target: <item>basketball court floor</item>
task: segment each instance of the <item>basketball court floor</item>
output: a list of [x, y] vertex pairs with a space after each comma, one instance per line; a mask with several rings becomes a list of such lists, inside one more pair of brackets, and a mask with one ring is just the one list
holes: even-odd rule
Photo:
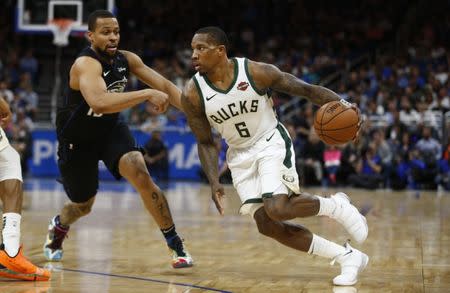
[[[53, 268], [53, 276], [50, 282], [28, 282], [0, 279], [0, 293], [69, 292], [170, 292], [341, 292], [450, 292], [450, 194], [435, 192], [414, 192], [370, 191], [354, 189], [345, 190], [351, 197], [354, 203], [367, 217], [369, 225], [369, 237], [363, 245], [352, 244], [370, 255], [369, 265], [361, 275], [359, 283], [352, 287], [334, 287], [331, 281], [339, 272], [339, 265], [330, 266], [329, 261], [289, 249], [259, 234], [251, 219], [247, 216], [238, 215], [239, 200], [231, 186], [226, 187], [227, 196], [225, 216], [219, 216], [210, 199], [209, 186], [198, 183], [171, 183], [165, 190], [176, 224], [196, 262], [194, 268], [175, 270], [170, 267], [170, 257], [159, 229], [143, 207], [138, 194], [126, 183], [103, 182], [92, 213], [74, 224], [64, 244], [65, 251], [64, 260], [59, 263], [47, 263], [41, 253], [49, 219], [64, 205], [66, 197], [60, 185], [53, 179], [29, 179], [26, 183], [22, 230], [22, 238], [26, 255], [37, 265]], [[344, 243], [348, 237], [341, 226], [328, 218], [315, 217], [294, 220], [308, 227], [314, 232], [336, 242]], [[332, 194], [335, 190], [323, 190], [319, 188], [306, 191], [321, 194]]]

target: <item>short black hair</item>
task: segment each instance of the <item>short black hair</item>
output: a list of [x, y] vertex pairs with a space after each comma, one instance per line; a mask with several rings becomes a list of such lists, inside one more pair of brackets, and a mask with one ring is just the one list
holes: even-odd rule
[[197, 34], [207, 34], [211, 40], [215, 45], [224, 45], [227, 50], [229, 46], [229, 42], [226, 34], [221, 28], [214, 26], [207, 26], [209, 27], [204, 27], [199, 29], [194, 33]]
[[95, 11], [91, 13], [88, 17], [88, 30], [92, 32], [93, 31], [95, 30], [96, 26], [96, 22], [98, 18], [115, 18], [115, 17], [110, 11], [106, 10], [95, 10]]

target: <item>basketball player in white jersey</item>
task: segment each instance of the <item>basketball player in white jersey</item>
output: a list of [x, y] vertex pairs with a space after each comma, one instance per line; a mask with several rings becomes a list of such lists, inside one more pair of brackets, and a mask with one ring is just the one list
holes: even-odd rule
[[272, 107], [272, 101], [267, 92], [271, 89], [295, 96], [305, 96], [315, 104], [322, 105], [330, 101], [341, 99], [338, 95], [323, 87], [308, 84], [290, 74], [280, 71], [276, 66], [256, 62], [243, 58], [228, 58], [227, 53], [228, 42], [225, 33], [218, 27], [205, 27], [196, 32], [192, 40], [192, 61], [197, 73], [187, 84], [183, 93], [182, 102], [190, 126], [198, 141], [198, 150], [201, 163], [211, 185], [212, 198], [219, 212], [223, 215], [222, 199], [224, 191], [218, 180], [218, 154], [214, 144], [211, 127], [215, 128], [228, 143], [227, 162], [231, 171], [234, 185], [242, 201], [240, 214], [248, 214], [253, 217], [260, 233], [272, 238], [289, 247], [312, 254], [332, 259], [341, 265], [341, 274], [333, 279], [335, 285], [354, 285], [357, 281], [358, 273], [364, 269], [368, 262], [368, 256], [347, 244], [339, 245], [312, 233], [304, 227], [285, 222], [298, 217], [327, 216], [341, 223], [358, 243], [362, 243], [367, 238], [368, 230], [365, 217], [350, 203], [347, 195], [339, 192], [327, 198], [301, 192], [295, 167], [295, 156], [291, 140], [285, 128], [277, 119]]
[[6, 126], [11, 118], [11, 112], [9, 107], [4, 99], [0, 96], [0, 195], [3, 205], [3, 225], [2, 236], [3, 242], [0, 249], [0, 277], [28, 280], [34, 281], [39, 280], [49, 280], [51, 273], [47, 270], [37, 267], [26, 259], [23, 254], [23, 250], [20, 244], [20, 234], [21, 214], [23, 194], [22, 185], [22, 178], [20, 160], [20, 156], [10, 144], [2, 128]]

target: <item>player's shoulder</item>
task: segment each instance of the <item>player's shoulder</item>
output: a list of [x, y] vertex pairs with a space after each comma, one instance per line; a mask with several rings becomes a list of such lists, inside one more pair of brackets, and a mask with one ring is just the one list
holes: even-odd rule
[[247, 66], [250, 74], [256, 74], [256, 75], [269, 71], [277, 70], [277, 68], [273, 65], [268, 63], [255, 61], [253, 60], [247, 59]]
[[128, 62], [132, 61], [131, 62], [136, 60], [140, 60], [140, 57], [135, 53], [131, 51], [125, 50], [119, 50], [119, 54], [120, 52], [128, 61]]
[[132, 57], [137, 56], [136, 54], [132, 52], [127, 50], [121, 50], [123, 49], [119, 50], [119, 54], [120, 53], [126, 57], [127, 59], [130, 58], [134, 58]]
[[[200, 100], [201, 98], [199, 93], [199, 89], [197, 87], [194, 75], [192, 78], [187, 81], [183, 89], [182, 99], [189, 105], [195, 108], [197, 108], [201, 105], [202, 101]], [[193, 110], [195, 109], [190, 109]]]
[[195, 99], [195, 98], [199, 97], [199, 93], [198, 92], [199, 90], [197, 84], [196, 76], [195, 75], [187, 81], [184, 87], [184, 89], [183, 91], [185, 96], [188, 97]]
[[93, 70], [98, 71], [98, 70], [102, 71], [102, 66], [100, 62], [96, 59], [90, 56], [79, 56], [74, 62], [71, 69], [72, 70], [76, 72], [83, 72]]

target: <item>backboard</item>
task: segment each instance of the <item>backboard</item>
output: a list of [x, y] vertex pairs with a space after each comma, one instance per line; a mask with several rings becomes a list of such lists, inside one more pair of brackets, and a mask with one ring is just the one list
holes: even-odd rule
[[72, 29], [73, 32], [83, 32], [87, 31], [87, 19], [90, 13], [98, 9], [104, 9], [115, 13], [115, 0], [18, 0], [16, 12], [16, 31], [26, 33], [51, 33], [51, 30], [48, 25], [49, 21], [56, 18], [64, 18], [71, 19], [76, 23]]

